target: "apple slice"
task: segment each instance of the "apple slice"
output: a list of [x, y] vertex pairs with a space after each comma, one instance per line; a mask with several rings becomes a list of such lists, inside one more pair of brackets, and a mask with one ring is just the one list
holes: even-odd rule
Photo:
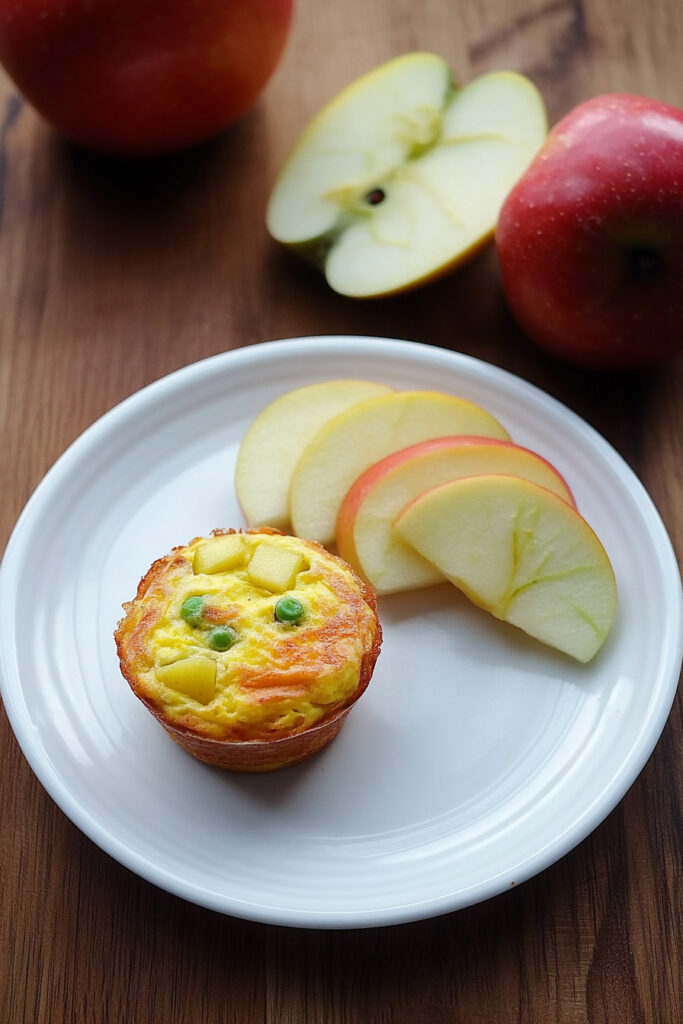
[[588, 662], [602, 646], [616, 614], [617, 596], [614, 574], [606, 552], [590, 526], [571, 505], [547, 489], [529, 481], [506, 475], [485, 475], [448, 482], [420, 496], [396, 517], [395, 528], [401, 537], [449, 579], [474, 602], [498, 618], [515, 625], [542, 642], [556, 648], [582, 662]]
[[376, 382], [360, 380], [330, 380], [291, 390], [273, 401], [257, 416], [242, 439], [237, 460], [235, 481], [237, 496], [248, 524], [253, 527], [268, 525], [282, 530], [289, 525], [288, 497], [291, 478], [298, 459], [310, 440], [327, 421], [360, 401], [391, 392], [392, 388]]
[[334, 543], [338, 513], [347, 492], [358, 477], [372, 465], [393, 452], [427, 439], [452, 434], [480, 435], [508, 440], [508, 433], [490, 413], [473, 403], [459, 397], [432, 391], [404, 391], [369, 399], [350, 408], [325, 424], [305, 449], [295, 468], [290, 489], [290, 515], [295, 532], [300, 536], [328, 545]]
[[321, 266], [330, 286], [339, 293], [356, 297], [370, 297], [407, 290], [451, 270], [478, 252], [491, 238], [502, 203], [544, 142], [548, 126], [542, 98], [531, 81], [513, 72], [491, 72], [458, 89], [447, 62], [431, 53], [410, 53], [386, 63], [351, 84], [315, 117], [300, 137], [276, 181], [267, 210], [267, 227], [273, 237]]
[[573, 497], [564, 479], [552, 465], [535, 453], [511, 442], [479, 437], [456, 436], [428, 440], [394, 453], [368, 469], [349, 490], [339, 511], [336, 536], [339, 554], [358, 569], [380, 595], [442, 582], [444, 576], [399, 537], [393, 527], [394, 518], [412, 501], [426, 491], [451, 480], [478, 475], [503, 474], [519, 476], [548, 488], [569, 503], [575, 505]]

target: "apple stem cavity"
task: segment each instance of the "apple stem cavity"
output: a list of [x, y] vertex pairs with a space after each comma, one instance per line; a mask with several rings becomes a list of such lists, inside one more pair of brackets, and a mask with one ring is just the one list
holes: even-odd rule
[[660, 264], [660, 257], [653, 249], [646, 247], [639, 247], [630, 251], [630, 267], [635, 276], [641, 279], [650, 279], [652, 275], [658, 271]]

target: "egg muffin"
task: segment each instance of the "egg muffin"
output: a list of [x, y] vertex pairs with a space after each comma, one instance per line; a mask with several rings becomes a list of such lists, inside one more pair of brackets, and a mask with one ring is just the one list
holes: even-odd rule
[[154, 562], [140, 582], [135, 599], [126, 604], [115, 634], [121, 670], [133, 691], [177, 743], [200, 760], [234, 771], [268, 771], [304, 760], [330, 741], [339, 731], [349, 711], [370, 681], [382, 641], [374, 591], [343, 561], [318, 544], [263, 528], [249, 531], [215, 530], [210, 537], [199, 537]]

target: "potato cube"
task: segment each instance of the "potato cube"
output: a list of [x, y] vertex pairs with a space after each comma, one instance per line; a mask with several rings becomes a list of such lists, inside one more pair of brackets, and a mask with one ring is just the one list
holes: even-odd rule
[[192, 655], [166, 665], [155, 667], [156, 678], [165, 685], [180, 692], [202, 704], [209, 704], [215, 693], [216, 664], [213, 659], [200, 655]]
[[308, 565], [303, 555], [298, 552], [289, 550], [264, 542], [257, 547], [248, 566], [248, 577], [251, 583], [276, 593], [281, 593], [294, 587], [297, 574]]
[[194, 572], [211, 574], [227, 571], [234, 568], [246, 560], [246, 548], [243, 537], [237, 533], [209, 539], [199, 546], [194, 557]]

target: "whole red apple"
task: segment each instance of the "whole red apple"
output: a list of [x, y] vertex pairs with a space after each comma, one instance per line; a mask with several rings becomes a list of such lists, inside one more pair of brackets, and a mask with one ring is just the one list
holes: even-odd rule
[[526, 333], [545, 350], [574, 363], [603, 368], [626, 368], [657, 361], [683, 350], [683, 110], [636, 95], [610, 94], [596, 97], [576, 107], [554, 127], [547, 142], [504, 202], [496, 233], [504, 289], [513, 314]]
[[290, 25], [293, 0], [14, 0], [0, 0], [0, 61], [31, 104], [64, 135], [80, 144], [100, 151], [128, 155], [149, 155], [192, 145], [226, 128], [254, 104], [281, 56]]

